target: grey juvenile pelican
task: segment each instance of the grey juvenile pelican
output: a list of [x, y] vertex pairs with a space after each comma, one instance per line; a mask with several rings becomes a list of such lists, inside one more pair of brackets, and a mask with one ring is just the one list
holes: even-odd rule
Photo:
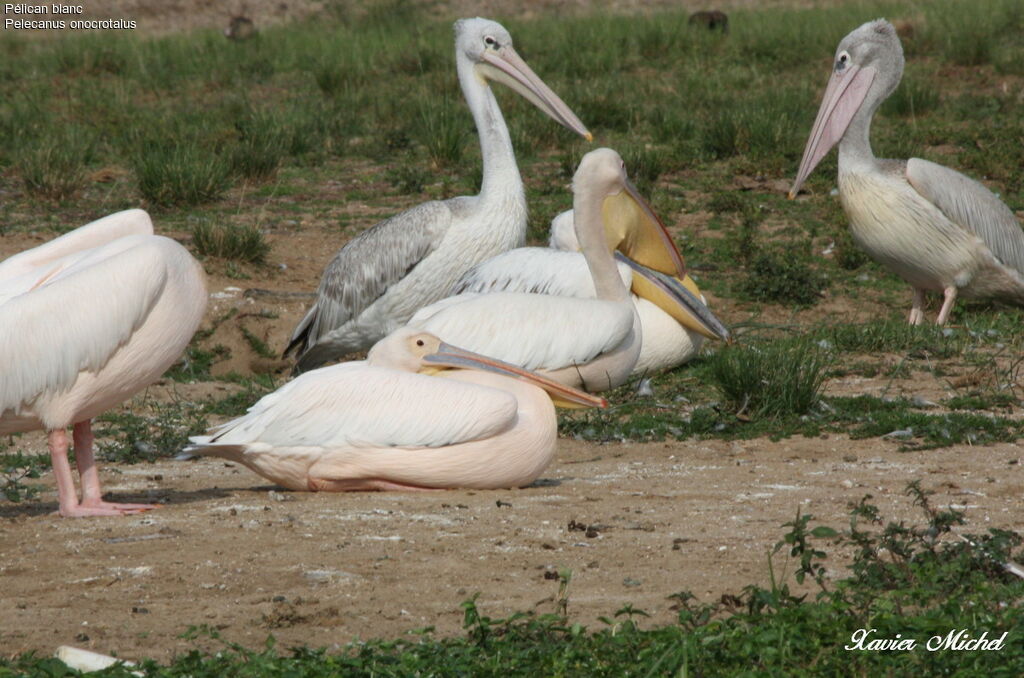
[[839, 189], [841, 202], [848, 217], [854, 241], [879, 263], [913, 286], [913, 304], [909, 319], [912, 324], [924, 322], [923, 297], [927, 291], [941, 292], [945, 298], [936, 322], [946, 323], [958, 294], [970, 297], [995, 298], [1024, 306], [1024, 233], [1010, 209], [984, 186], [953, 170], [922, 159], [890, 160], [874, 158], [869, 141], [869, 129], [873, 113], [898, 85], [905, 65], [902, 48], [893, 26], [883, 19], [861, 25], [840, 42], [835, 57], [834, 67], [789, 197], [794, 197], [809, 174], [834, 145], [839, 142]]
[[364, 350], [408, 321], [418, 309], [444, 297], [460, 276], [474, 264], [524, 243], [527, 215], [524, 190], [506, 124], [487, 80], [505, 83], [562, 125], [590, 140], [590, 133], [568, 107], [517, 55], [507, 30], [494, 21], [478, 18], [461, 20], [455, 23], [456, 64], [460, 84], [477, 126], [483, 163], [483, 179], [479, 195], [424, 203], [377, 224], [343, 246], [324, 271], [315, 302], [296, 329], [284, 354], [299, 348], [298, 371], [307, 370], [354, 351]]

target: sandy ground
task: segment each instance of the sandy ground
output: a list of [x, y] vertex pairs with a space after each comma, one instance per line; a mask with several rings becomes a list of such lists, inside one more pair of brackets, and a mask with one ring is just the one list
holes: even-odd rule
[[600, 628], [599, 620], [629, 603], [652, 614], [643, 624], [670, 623], [674, 618], [672, 594], [688, 589], [707, 602], [750, 583], [768, 584], [767, 554], [799, 510], [837, 528], [846, 525], [847, 505], [870, 493], [887, 519], [920, 522], [903, 491], [907, 480], [917, 478], [938, 491], [935, 504], [968, 509], [967, 532], [983, 532], [991, 527], [1023, 529], [1021, 448], [1014, 445], [898, 453], [895, 442], [809, 439], [594, 445], [564, 439], [557, 459], [535, 485], [521, 490], [335, 494], [290, 493], [275, 488], [243, 468], [216, 460], [102, 467], [105, 486], [116, 500], [161, 502], [164, 506], [145, 515], [112, 520], [61, 520], [51, 514], [57, 497], [49, 476], [39, 502], [0, 505], [0, 568], [5, 593], [0, 600], [0, 646], [5, 655], [33, 649], [46, 654], [62, 643], [125, 656], [164, 659], [197, 645], [178, 636], [192, 625], [208, 624], [227, 638], [255, 648], [272, 633], [282, 645], [331, 646], [362, 638], [391, 637], [431, 625], [442, 634], [458, 633], [463, 618], [459, 604], [478, 590], [480, 611], [493, 617], [524, 610], [554, 612], [559, 569], [572, 569], [568, 606], [572, 619]]

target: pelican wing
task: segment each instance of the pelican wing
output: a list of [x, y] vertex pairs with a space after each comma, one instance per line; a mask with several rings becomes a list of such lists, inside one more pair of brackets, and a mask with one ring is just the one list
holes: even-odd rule
[[453, 211], [448, 202], [431, 201], [412, 208], [379, 223], [354, 238], [340, 250], [326, 267], [320, 282], [315, 303], [297, 327], [284, 354], [299, 346], [303, 351], [313, 346], [320, 338], [355, 318], [385, 293], [388, 288], [403, 278], [439, 245], [452, 221]]
[[1024, 231], [1014, 215], [1007, 206], [986, 187], [956, 171], [926, 160], [912, 158], [907, 162], [906, 175], [908, 181], [918, 193], [931, 202], [951, 221], [968, 230], [982, 240], [996, 258], [1006, 266], [1024, 274]]
[[[583, 255], [578, 252], [562, 251], [546, 248], [518, 248], [493, 257], [473, 267], [452, 288], [452, 294], [474, 293], [517, 292], [579, 298], [593, 298], [595, 294], [593, 279]], [[618, 268], [624, 284], [628, 289], [632, 282], [632, 273], [628, 265], [618, 262]]]
[[88, 251], [75, 253], [42, 267], [34, 282], [28, 273], [0, 284], [0, 414], [9, 409], [17, 410], [45, 391], [60, 391], [72, 387], [81, 371], [98, 371], [143, 323], [168, 281], [165, 257], [172, 255], [171, 249], [182, 250], [180, 245], [164, 237], [138, 235], [119, 239]]
[[30, 274], [40, 268], [72, 254], [92, 249], [129, 235], [153, 235], [153, 227], [149, 215], [141, 209], [132, 209], [115, 213], [89, 223], [35, 248], [13, 255], [0, 263], [0, 283], [25, 274]]
[[360, 361], [340, 364], [307, 372], [257, 402], [246, 414], [215, 429], [212, 436], [192, 439], [198, 445], [265, 445], [271, 447], [332, 447], [351, 446], [384, 447], [439, 447], [492, 437], [515, 423], [519, 403], [511, 393], [470, 383], [373, 366]]
[[602, 300], [560, 297], [535, 294], [495, 293], [491, 294], [464, 294], [444, 299], [417, 312], [409, 322], [409, 326], [421, 328], [456, 346], [530, 369], [559, 369], [589, 362], [599, 355], [613, 350], [627, 338], [633, 327], [633, 312], [630, 306]]

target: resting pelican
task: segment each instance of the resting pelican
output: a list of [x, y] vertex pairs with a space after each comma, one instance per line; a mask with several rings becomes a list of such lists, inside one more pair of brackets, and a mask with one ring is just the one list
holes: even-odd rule
[[831, 76], [789, 197], [794, 197], [810, 173], [834, 145], [839, 142], [839, 189], [841, 202], [848, 217], [854, 241], [879, 263], [909, 283], [914, 290], [909, 322], [916, 325], [924, 321], [924, 296], [927, 291], [941, 292], [945, 297], [936, 323], [946, 324], [957, 296], [995, 298], [1024, 306], [1024, 233], [1011, 211], [988, 189], [954, 170], [915, 157], [905, 161], [874, 158], [869, 141], [870, 122], [875, 111], [899, 84], [905, 63], [902, 48], [894, 27], [883, 19], [861, 25], [839, 43]]
[[[150, 505], [103, 502], [92, 446], [91, 418], [122, 402], [157, 379], [180, 356], [203, 317], [207, 298], [202, 268], [179, 243], [154, 234], [150, 218], [143, 210], [130, 210], [108, 216], [0, 263], [0, 370], [0, 434], [46, 429], [59, 498], [59, 513], [66, 517], [103, 516], [135, 513], [156, 507]], [[74, 451], [82, 487], [81, 502], [77, 497], [68, 459], [67, 427], [73, 427]]]
[[[649, 207], [628, 182], [620, 155], [611, 149], [597, 149], [583, 157], [573, 179], [575, 231], [592, 280], [596, 298], [574, 298], [544, 294], [497, 292], [486, 294], [462, 294], [444, 299], [419, 311], [410, 322], [410, 326], [422, 328], [448, 341], [532, 370], [539, 370], [568, 385], [596, 391], [619, 386], [627, 380], [640, 354], [642, 334], [639, 317], [606, 241], [605, 222], [617, 223], [616, 215], [640, 213], [657, 222]], [[672, 278], [638, 266], [634, 284], [641, 278], [652, 287], [651, 295], [667, 309], [696, 315], [693, 295], [680, 291]]]
[[[694, 298], [690, 305], [698, 314], [693, 314], [679, 305], [667, 305], [671, 314], [641, 295], [660, 291], [645, 285], [647, 278], [633, 273], [633, 268], [648, 263], [656, 270], [676, 275], [683, 269], [682, 258], [661, 222], [654, 216], [637, 212], [634, 218], [619, 219], [613, 224], [605, 221], [609, 247], [617, 249], [619, 274], [627, 288], [636, 285], [632, 299], [636, 306], [642, 329], [641, 352], [631, 374], [641, 376], [673, 368], [690, 360], [699, 352], [705, 337], [730, 340], [729, 330], [706, 308], [706, 301], [691, 278], [685, 273], [676, 279]], [[594, 298], [595, 290], [585, 260], [580, 253], [573, 225], [573, 210], [566, 210], [552, 220], [549, 248], [519, 248], [496, 256], [470, 269], [453, 289], [453, 293], [502, 291], [535, 292], [578, 298]], [[647, 240], [651, 245], [647, 248], [635, 248], [636, 242]], [[643, 261], [625, 261], [630, 255]], [[650, 259], [649, 254], [661, 255]]]
[[419, 308], [443, 298], [456, 280], [475, 263], [524, 243], [527, 218], [525, 195], [507, 127], [487, 80], [505, 83], [562, 125], [590, 140], [592, 135], [559, 97], [545, 85], [513, 49], [510, 34], [495, 21], [478, 18], [456, 21], [456, 62], [460, 84], [479, 131], [484, 177], [479, 195], [425, 203], [386, 220], [357, 236], [338, 252], [323, 273], [314, 304], [295, 330], [284, 355], [297, 348], [300, 353], [296, 371], [307, 370], [349, 353], [364, 350], [396, 328], [404, 325]]
[[407, 490], [454, 487], [488, 489], [524, 486], [534, 481], [549, 464], [556, 450], [557, 424], [552, 398], [561, 404], [605, 407], [606, 401], [512, 366], [444, 344], [434, 334], [402, 327], [372, 347], [365, 361], [348, 362], [307, 372], [256, 403], [246, 415], [218, 427], [210, 436], [195, 437], [186, 452], [220, 457], [241, 463], [262, 476], [293, 490], [328, 491], [365, 490]]

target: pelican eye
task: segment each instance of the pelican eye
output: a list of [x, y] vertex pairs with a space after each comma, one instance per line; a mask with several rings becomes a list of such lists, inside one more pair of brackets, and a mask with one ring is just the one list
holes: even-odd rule
[[489, 47], [496, 48], [498, 47], [498, 42], [494, 37], [490, 36], [486, 36], [484, 39], [485, 44]]
[[424, 340], [420, 339], [419, 338], [416, 342], [416, 345], [421, 347], [425, 345], [425, 344]]
[[848, 53], [844, 51], [838, 56], [835, 67], [835, 71], [840, 71], [844, 70], [848, 63], [850, 59], [850, 57]]

